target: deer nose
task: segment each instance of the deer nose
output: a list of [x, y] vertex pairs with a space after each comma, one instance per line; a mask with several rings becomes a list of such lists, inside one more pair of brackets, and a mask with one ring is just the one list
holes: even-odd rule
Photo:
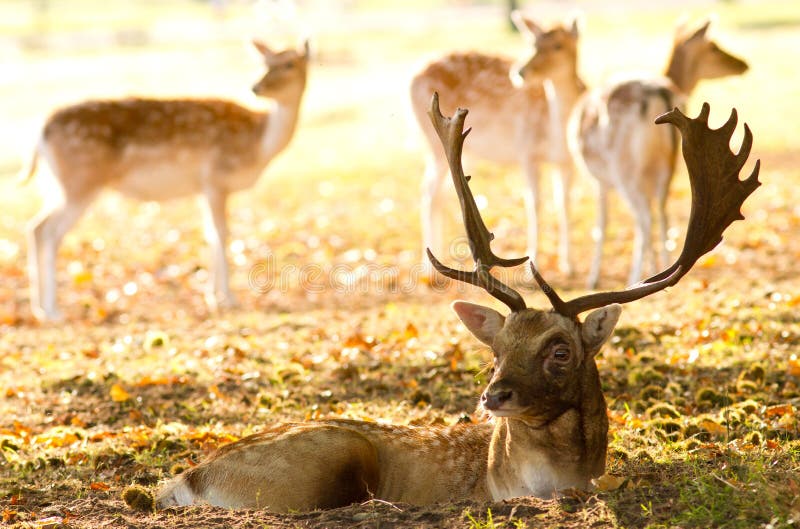
[[490, 410], [498, 410], [506, 402], [511, 399], [513, 393], [511, 390], [503, 389], [492, 391], [485, 391], [482, 396], [482, 404], [485, 409]]

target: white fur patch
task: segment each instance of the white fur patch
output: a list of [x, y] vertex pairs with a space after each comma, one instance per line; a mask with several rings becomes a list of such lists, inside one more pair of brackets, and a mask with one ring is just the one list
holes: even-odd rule
[[198, 499], [184, 479], [179, 476], [164, 485], [159, 492], [157, 500], [157, 506], [161, 508], [173, 506], [187, 506], [191, 505]]
[[531, 452], [523, 463], [518, 468], [521, 477], [521, 481], [512, 480], [508, 483], [495, 479], [490, 473], [487, 480], [488, 489], [494, 501], [498, 501], [521, 496], [534, 496], [546, 499], [552, 498], [561, 488], [567, 488], [570, 484], [565, 482], [562, 475], [551, 465], [547, 457], [537, 452]]

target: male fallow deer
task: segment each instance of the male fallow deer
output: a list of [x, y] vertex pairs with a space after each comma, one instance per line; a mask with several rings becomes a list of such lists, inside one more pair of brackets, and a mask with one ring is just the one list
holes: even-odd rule
[[211, 306], [236, 304], [229, 288], [226, 254], [226, 200], [229, 194], [252, 186], [268, 163], [287, 146], [293, 135], [306, 82], [308, 44], [300, 51], [293, 49], [276, 52], [256, 40], [253, 44], [263, 57], [267, 71], [252, 88], [255, 95], [273, 100], [275, 105], [267, 111], [257, 111], [220, 99], [132, 99], [89, 101], [58, 110], [47, 121], [29, 167], [23, 171], [23, 178], [28, 179], [36, 172], [38, 157], [46, 160], [53, 178], [42, 187], [47, 195], [43, 209], [32, 222], [29, 234], [29, 269], [32, 311], [38, 319], [51, 320], [61, 318], [56, 302], [55, 258], [60, 241], [102, 189], [112, 188], [137, 199], [158, 201], [198, 194], [204, 199], [206, 237], [212, 249], [212, 284], [206, 297]]
[[[735, 220], [743, 218], [739, 207], [758, 185], [758, 162], [747, 181], [737, 177], [747, 158], [753, 137], [745, 125], [745, 139], [738, 155], [732, 155], [727, 144], [736, 125], [735, 110], [724, 127], [711, 131], [706, 124], [710, 108], [705, 104], [699, 118], [690, 120], [676, 109], [660, 117], [657, 122], [677, 125], [684, 137], [684, 151], [692, 184], [693, 203], [684, 249], [676, 263], [653, 278], [624, 291], [597, 293], [564, 302], [532, 265], [534, 277], [554, 307], [548, 311], [528, 308], [520, 294], [489, 274], [492, 266], [515, 266], [528, 259], [500, 259], [489, 249], [492, 238], [481, 218], [461, 166], [466, 110], [459, 109], [453, 118], [443, 117], [435, 95], [429, 114], [446, 153], [461, 204], [464, 222], [476, 265], [473, 273], [447, 268], [426, 251], [436, 269], [447, 277], [479, 286], [512, 309], [507, 317], [492, 309], [457, 300], [452, 307], [469, 330], [494, 351], [494, 369], [488, 386], [481, 396], [481, 406], [494, 418], [493, 423], [459, 424], [447, 427], [393, 426], [339, 419], [310, 423], [280, 424], [219, 449], [208, 460], [182, 473], [162, 487], [156, 497], [160, 507], [206, 502], [225, 507], [267, 508], [278, 511], [330, 508], [373, 498], [418, 504], [470, 499], [484, 501], [527, 495], [551, 497], [563, 488], [588, 486], [590, 479], [604, 473], [608, 425], [606, 407], [594, 358], [616, 324], [623, 303], [633, 301], [675, 284], [699, 258], [721, 241], [723, 231]], [[577, 314], [594, 309], [581, 323]]]
[[672, 52], [664, 77], [617, 80], [587, 93], [577, 104], [568, 126], [568, 142], [577, 166], [581, 167], [597, 181], [598, 208], [594, 257], [588, 281], [590, 287], [595, 288], [598, 282], [608, 214], [608, 194], [611, 189], [616, 189], [632, 212], [635, 220], [635, 235], [632, 264], [628, 280], [631, 284], [641, 279], [643, 263], [647, 251], [653, 268], [656, 269], [656, 258], [651, 239], [653, 217], [651, 204], [656, 203], [660, 237], [659, 244], [661, 266], [668, 261], [666, 201], [677, 158], [678, 142], [675, 130], [651, 127], [651, 122], [658, 115], [675, 106], [681, 107], [700, 80], [740, 74], [747, 70], [747, 64], [719, 47], [707, 34], [711, 21], [707, 21], [693, 30], [680, 26], [676, 30]]
[[542, 163], [551, 163], [554, 191], [554, 209], [559, 221], [559, 267], [565, 273], [571, 272], [569, 237], [569, 192], [573, 169], [566, 143], [566, 124], [572, 107], [585, 88], [577, 73], [578, 26], [576, 21], [545, 30], [533, 20], [515, 10], [511, 18], [534, 49], [533, 55], [520, 66], [507, 58], [479, 53], [453, 53], [431, 63], [413, 77], [410, 89], [412, 108], [429, 147], [422, 193], [421, 218], [423, 249], [442, 250], [442, 183], [447, 172], [447, 162], [438, 146], [438, 140], [428, 125], [427, 111], [431, 93], [437, 92], [453, 106], [470, 108], [470, 124], [475, 131], [467, 152], [484, 159], [502, 163], [520, 164], [528, 185], [524, 195], [527, 214], [528, 253], [534, 260], [537, 254], [538, 218], [540, 211], [539, 176]]

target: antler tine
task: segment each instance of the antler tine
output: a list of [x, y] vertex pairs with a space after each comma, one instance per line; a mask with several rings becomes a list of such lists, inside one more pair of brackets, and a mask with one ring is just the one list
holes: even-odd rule
[[486, 228], [468, 184], [469, 177], [464, 175], [461, 159], [464, 140], [469, 132], [463, 129], [468, 110], [459, 108], [451, 119], [444, 116], [440, 112], [438, 93], [434, 93], [428, 114], [444, 148], [451, 174], [461, 207], [463, 220], [475, 266], [474, 271], [468, 272], [445, 267], [427, 248], [427, 254], [435, 269], [447, 277], [483, 288], [490, 294], [504, 303], [513, 311], [521, 311], [527, 307], [520, 294], [491, 275], [489, 271], [493, 266], [512, 267], [524, 263], [528, 258], [503, 259], [497, 256], [492, 252], [490, 245], [495, 236]]
[[563, 313], [565, 309], [565, 303], [555, 290], [549, 285], [540, 273], [533, 262], [531, 260], [530, 265], [532, 275], [542, 291], [548, 298], [555, 311], [559, 313]]
[[718, 129], [710, 129], [707, 125], [711, 107], [705, 102], [700, 113], [696, 119], [689, 119], [676, 108], [658, 117], [655, 122], [659, 124], [671, 123], [681, 131], [683, 156], [689, 173], [692, 196], [692, 203], [689, 221], [683, 248], [679, 257], [669, 268], [623, 291], [598, 293], [585, 296], [566, 302], [554, 303], [554, 309], [564, 315], [575, 316], [581, 312], [613, 303], [626, 303], [646, 296], [675, 284], [690, 270], [700, 257], [713, 249], [722, 239], [723, 233], [734, 221], [744, 219], [740, 209], [743, 203], [761, 183], [758, 179], [760, 160], [756, 161], [753, 171], [747, 179], [741, 181], [738, 174], [746, 161], [752, 145], [752, 134], [748, 126], [744, 124], [744, 137], [738, 153], [730, 152], [729, 143], [737, 122], [737, 114], [734, 108], [726, 123]]

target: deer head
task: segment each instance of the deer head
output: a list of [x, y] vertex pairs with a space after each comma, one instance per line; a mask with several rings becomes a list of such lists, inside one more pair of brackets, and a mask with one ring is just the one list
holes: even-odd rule
[[[459, 108], [452, 118], [446, 118], [439, 112], [438, 95], [434, 93], [429, 114], [444, 147], [461, 206], [463, 219], [476, 268], [469, 272], [446, 267], [428, 251], [428, 256], [436, 270], [449, 278], [479, 286], [508, 306], [512, 313], [505, 317], [493, 309], [460, 301], [453, 303], [453, 308], [466, 327], [481, 341], [491, 347], [495, 356], [495, 370], [481, 400], [483, 407], [495, 416], [520, 418], [526, 421], [544, 424], [570, 407], [604, 407], [594, 356], [611, 334], [621, 311], [621, 304], [639, 299], [676, 284], [702, 255], [712, 250], [722, 239], [723, 232], [733, 221], [743, 218], [740, 208], [744, 201], [758, 186], [759, 161], [747, 180], [739, 180], [739, 172], [746, 161], [752, 144], [752, 135], [746, 124], [743, 144], [738, 154], [731, 153], [728, 144], [737, 122], [735, 109], [725, 125], [713, 131], [708, 126], [709, 105], [705, 103], [698, 118], [691, 120], [675, 109], [659, 117], [655, 123], [672, 123], [682, 132], [684, 157], [688, 168], [692, 191], [692, 205], [689, 223], [682, 253], [673, 265], [656, 275], [623, 291], [594, 293], [565, 302], [550, 286], [531, 262], [531, 268], [536, 281], [551, 303], [552, 309], [548, 311], [527, 308], [520, 294], [490, 274], [493, 266], [510, 267], [524, 263], [528, 258], [505, 259], [495, 256], [490, 247], [493, 236], [487, 229], [479, 213], [461, 165], [462, 145], [468, 133], [462, 130], [467, 111]], [[604, 437], [607, 424], [603, 416], [598, 419]], [[582, 323], [577, 315], [592, 310]]]
[[579, 32], [577, 20], [573, 19], [568, 25], [556, 25], [546, 31], [537, 22], [518, 11], [512, 11], [512, 20], [519, 31], [532, 46], [534, 50], [533, 55], [518, 66], [512, 74], [512, 79], [522, 80], [526, 83], [540, 82], [550, 78], [574, 78], [577, 70], [577, 49]]
[[493, 309], [457, 300], [453, 305], [453, 309], [468, 329], [478, 338], [491, 347], [494, 355], [493, 370], [490, 382], [481, 396], [481, 407], [494, 416], [523, 418], [527, 423], [546, 424], [570, 409], [582, 407], [582, 396], [590, 394], [599, 383], [594, 357], [613, 330], [622, 308], [615, 304], [595, 310], [581, 323], [554, 312], [527, 308], [512, 313], [505, 317]]
[[267, 71], [259, 81], [253, 86], [252, 90], [257, 96], [275, 99], [281, 99], [286, 96], [292, 97], [301, 92], [306, 80], [309, 53], [309, 43], [306, 39], [301, 50], [290, 49], [276, 52], [259, 40], [254, 40], [252, 44], [264, 59]]
[[688, 28], [681, 24], [676, 28], [672, 53], [667, 70], [667, 76], [671, 78], [681, 90], [687, 93], [691, 92], [701, 79], [711, 79], [741, 74], [747, 71], [748, 63], [724, 50], [714, 41], [710, 38], [709, 33], [712, 21], [708, 19], [697, 27], [693, 28]]

